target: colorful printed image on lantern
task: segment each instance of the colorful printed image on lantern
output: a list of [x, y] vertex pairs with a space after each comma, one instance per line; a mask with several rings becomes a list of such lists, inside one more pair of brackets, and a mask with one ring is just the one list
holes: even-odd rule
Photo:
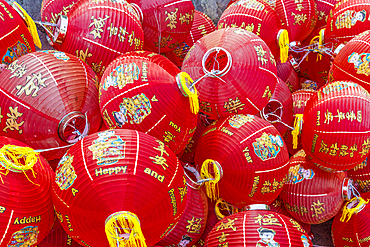
[[302, 242], [304, 247], [309, 247], [310, 245], [309, 241], [307, 237], [308, 236], [302, 235], [301, 238]]
[[92, 145], [87, 148], [93, 152], [93, 160], [97, 160], [97, 165], [109, 165], [117, 163], [121, 159], [125, 158], [125, 144], [126, 142], [122, 140], [120, 136], [116, 135], [113, 130], [109, 130], [98, 133], [99, 138], [95, 140]]
[[152, 106], [149, 99], [147, 98], [145, 94], [142, 93], [135, 96], [131, 98], [123, 98], [123, 102], [119, 105], [119, 111], [113, 111], [112, 114], [115, 120], [117, 126], [121, 128], [124, 124], [128, 123], [129, 118], [130, 116], [130, 123], [140, 124], [145, 118], [147, 116], [151, 113]]
[[10, 48], [9, 46], [5, 54], [2, 58], [2, 63], [5, 64], [9, 65], [11, 63], [15, 60], [23, 55], [27, 54], [27, 46], [19, 41], [13, 45]]
[[251, 9], [259, 11], [261, 11], [263, 10], [265, 6], [261, 3], [257, 1], [253, 0], [244, 1], [246, 0], [242, 1], [240, 1], [236, 2], [234, 6], [236, 6], [243, 5], [241, 6], [247, 9]]
[[56, 59], [57, 57], [57, 59], [65, 61], [65, 62], [69, 60], [71, 58], [67, 56], [64, 52], [53, 50], [45, 50], [40, 52], [46, 53], [53, 54]]
[[346, 11], [339, 15], [338, 16], [336, 20], [335, 25], [338, 28], [336, 29], [346, 28], [350, 28], [356, 24], [358, 20], [359, 21], [364, 22], [366, 19], [366, 11], [364, 10], [357, 12], [354, 10], [346, 10]]
[[274, 238], [276, 234], [276, 232], [272, 229], [270, 229], [261, 227], [257, 229], [257, 230], [259, 234], [260, 240], [256, 243], [256, 247], [280, 247], [280, 244], [275, 241]]
[[116, 67], [104, 81], [103, 85], [103, 89], [106, 91], [110, 88], [108, 87], [113, 87], [121, 89], [127, 85], [127, 84], [131, 84], [135, 82], [133, 81], [139, 79], [140, 72], [140, 68], [134, 63], [130, 63], [128, 64], [123, 64]]
[[255, 154], [263, 161], [264, 161], [275, 158], [277, 156], [284, 144], [282, 138], [278, 135], [274, 136], [270, 134], [270, 135], [263, 133], [261, 137], [260, 138], [256, 138], [256, 142], [252, 143], [254, 150]]
[[179, 247], [186, 247], [192, 240], [192, 238], [191, 237], [187, 235], [183, 235], [181, 240], [180, 241], [177, 245]]
[[353, 63], [356, 70], [357, 74], [363, 74], [367, 76], [370, 75], [370, 65], [369, 67], [370, 59], [370, 53], [362, 53], [358, 54], [357, 52], [353, 52], [348, 58], [348, 63]]
[[251, 122], [253, 121], [255, 117], [251, 115], [233, 115], [229, 120], [230, 127], [231, 126], [235, 128], [239, 128], [241, 127], [246, 123]]
[[326, 94], [330, 94], [332, 92], [338, 92], [345, 89], [349, 87], [357, 87], [357, 84], [350, 82], [337, 81], [326, 85], [322, 90], [323, 93]]
[[25, 247], [32, 246], [37, 243], [37, 238], [39, 233], [38, 226], [27, 226], [16, 232], [12, 234], [12, 236], [7, 246], [8, 247]]
[[296, 184], [301, 182], [306, 179], [312, 179], [315, 175], [314, 171], [311, 169], [306, 169], [303, 167], [299, 165], [295, 165], [297, 166], [290, 167], [288, 175], [289, 177], [287, 183], [292, 184]]
[[77, 177], [77, 175], [72, 164], [74, 156], [72, 156], [68, 154], [67, 154], [62, 157], [62, 158], [59, 163], [56, 172], [55, 181], [58, 185], [61, 190], [65, 190], [71, 187], [72, 183], [73, 184]]
[[307, 80], [309, 79], [305, 80], [301, 82], [301, 86], [303, 90], [317, 90], [318, 88], [317, 83], [311, 80]]

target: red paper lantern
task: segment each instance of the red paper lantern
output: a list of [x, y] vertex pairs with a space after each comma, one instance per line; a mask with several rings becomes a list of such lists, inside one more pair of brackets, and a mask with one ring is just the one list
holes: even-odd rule
[[304, 111], [302, 133], [302, 145], [310, 161], [323, 168], [333, 171], [341, 171], [350, 169], [362, 162], [368, 155], [370, 147], [370, 122], [366, 121], [366, 117], [369, 112], [370, 115], [370, 97], [367, 91], [357, 84], [347, 81], [337, 81], [326, 85], [318, 90], [316, 94], [308, 101]]
[[368, 158], [366, 158], [363, 162], [351, 169], [347, 171], [348, 176], [353, 179], [355, 187], [361, 192], [370, 192], [370, 168], [368, 165]]
[[182, 70], [188, 73], [197, 83], [197, 88], [199, 92], [200, 107], [200, 111], [206, 115], [211, 119], [216, 119], [234, 114], [257, 114], [267, 104], [273, 93], [277, 82], [276, 69], [276, 62], [270, 50], [263, 40], [254, 34], [245, 30], [237, 28], [219, 29], [201, 38], [189, 51], [184, 61]]
[[141, 50], [143, 46], [144, 35], [139, 18], [133, 8], [125, 1], [99, 1], [81, 0], [76, 3], [73, 8], [69, 11], [67, 16], [61, 16], [58, 20], [58, 26], [55, 31], [52, 42], [57, 44], [54, 48], [75, 55], [85, 62], [90, 65], [99, 77], [103, 75], [105, 69], [111, 61], [120, 55], [130, 51]]
[[299, 221], [310, 224], [319, 224], [327, 221], [336, 215], [339, 211], [343, 204], [344, 200], [349, 200], [352, 196], [350, 188], [351, 188], [352, 180], [345, 177], [344, 172], [331, 173], [324, 171], [311, 163], [307, 161], [305, 152], [301, 150], [290, 159], [289, 179], [285, 184], [279, 197], [284, 201], [284, 205], [287, 210], [293, 217]]
[[273, 124], [273, 125], [280, 133], [283, 136], [286, 132], [291, 130], [291, 126], [293, 126], [293, 104], [292, 95], [288, 87], [283, 80], [279, 79], [273, 95], [269, 102], [263, 109], [260, 113], [260, 117], [264, 119]]
[[170, 51], [164, 53], [164, 55], [177, 65], [179, 67], [181, 67], [184, 59], [187, 53], [197, 40], [209, 33], [213, 32], [216, 28], [211, 19], [205, 14], [199, 11], [195, 10], [194, 13], [194, 19], [191, 30], [184, 41], [180, 43], [177, 47]]
[[53, 199], [57, 215], [64, 229], [71, 234], [72, 238], [80, 243], [95, 246], [124, 246], [144, 246], [144, 240], [149, 247], [159, 241], [173, 228], [183, 213], [187, 198], [187, 187], [182, 166], [173, 152], [160, 141], [153, 137], [137, 131], [125, 129], [118, 129], [95, 133], [86, 137], [69, 149], [60, 162], [56, 171], [56, 178], [53, 184]]
[[56, 219], [54, 222], [53, 228], [50, 230], [49, 234], [45, 237], [43, 241], [36, 246], [38, 247], [66, 247], [64, 246], [80, 247], [80, 245], [69, 236], [62, 227], [59, 222], [60, 221]]
[[336, 0], [315, 0], [316, 7], [317, 11], [317, 21], [315, 27], [315, 29], [318, 29], [325, 28], [330, 12], [333, 8], [337, 2]]
[[300, 86], [298, 74], [296, 72], [290, 62], [282, 63], [278, 60], [277, 63], [277, 76], [281, 79], [286, 83], [288, 87], [291, 92], [292, 93], [300, 89]]
[[141, 17], [145, 40], [144, 45], [144, 50], [152, 51], [157, 53], [166, 52], [174, 49], [181, 44], [181, 42], [185, 40], [191, 29], [194, 18], [194, 6], [192, 2], [187, 0], [185, 1], [159, 0], [154, 1], [140, 0], [127, 0], [134, 7]]
[[274, 126], [266, 121], [251, 115], [243, 115], [239, 114], [219, 119], [205, 129], [198, 143], [195, 159], [195, 165], [200, 172], [203, 179], [210, 179], [214, 176], [214, 180], [205, 183], [207, 194], [210, 198], [217, 198], [217, 195], [226, 201], [238, 207], [242, 207], [249, 204], [256, 203], [271, 203], [279, 194], [285, 182], [287, 173], [289, 168], [287, 165], [289, 158], [288, 152], [281, 136]]
[[369, 230], [370, 208], [369, 199], [365, 197], [364, 198], [360, 197], [354, 197], [353, 199], [345, 204], [343, 208], [343, 212], [338, 213], [334, 219], [332, 226], [331, 232], [333, 243], [337, 246], [346, 246], [350, 247], [365, 246], [368, 244], [369, 238]]
[[16, 60], [11, 64], [0, 75], [0, 81], [5, 82], [0, 87], [0, 103], [2, 107], [1, 115], [5, 118], [0, 122], [1, 135], [21, 140], [36, 149], [43, 149], [58, 148], [51, 151], [42, 153], [44, 157], [49, 160], [61, 158], [66, 150], [66, 146], [74, 143], [89, 133], [95, 132], [99, 127], [101, 120], [98, 103], [97, 79], [95, 73], [79, 59], [72, 55], [56, 51], [46, 51], [27, 54]]
[[312, 245], [311, 241], [302, 227], [293, 219], [268, 210], [268, 205], [260, 204], [249, 205], [247, 211], [236, 214], [225, 218], [218, 223], [216, 225], [209, 234], [205, 244], [206, 247], [220, 246], [222, 244], [229, 246], [302, 246], [307, 247]]
[[173, 150], [177, 154], [183, 151], [186, 145], [194, 133], [196, 125], [197, 113], [199, 108], [197, 100], [197, 96], [195, 87], [191, 87], [192, 80], [186, 73], [182, 73], [173, 63], [163, 56], [150, 52], [139, 51], [137, 52], [127, 53], [114, 60], [108, 67], [102, 78], [100, 90], [100, 110], [106, 125], [110, 128], [124, 128], [135, 129], [151, 135], [161, 140]]
[[0, 211], [0, 234], [1, 232], [0, 246], [35, 246], [43, 240], [52, 227], [54, 219], [51, 185], [54, 174], [47, 162], [42, 156], [23, 143], [14, 139], [0, 136], [0, 167], [0, 196], [1, 200]]
[[8, 65], [21, 56], [31, 52], [35, 52], [35, 45], [33, 39], [27, 26], [25, 22], [18, 12], [4, 0], [0, 0], [0, 20], [2, 24], [0, 28], [0, 53], [1, 63]]
[[299, 1], [291, 0], [277, 0], [275, 9], [282, 22], [282, 28], [284, 28], [289, 32], [289, 41], [302, 41], [307, 38], [314, 28], [316, 24], [317, 18], [315, 2], [314, 0], [303, 0]]

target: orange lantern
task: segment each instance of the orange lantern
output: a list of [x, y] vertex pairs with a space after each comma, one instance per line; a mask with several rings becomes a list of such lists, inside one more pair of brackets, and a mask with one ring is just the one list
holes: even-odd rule
[[135, 129], [151, 135], [161, 140], [173, 150], [177, 154], [182, 152], [194, 133], [196, 125], [197, 114], [199, 108], [196, 89], [192, 85], [192, 79], [185, 73], [180, 71], [173, 63], [163, 56], [147, 51], [136, 51], [120, 56], [109, 65], [102, 79], [100, 90], [100, 97], [99, 101], [101, 113], [107, 127], [112, 128], [124, 128]]
[[286, 176], [289, 168], [288, 166], [289, 154], [281, 136], [275, 127], [266, 121], [257, 117], [250, 115], [242, 115], [240, 114], [222, 118], [214, 122], [205, 129], [198, 143], [195, 158], [195, 165], [200, 172], [202, 179], [205, 179], [205, 183], [207, 195], [212, 199], [219, 197], [232, 204], [239, 207], [254, 203], [270, 203], [278, 196], [286, 180]]
[[0, 102], [4, 119], [0, 124], [1, 135], [21, 140], [36, 149], [54, 149], [47, 152], [43, 152], [43, 156], [49, 160], [61, 158], [70, 144], [74, 144], [89, 133], [97, 131], [101, 122], [98, 101], [97, 79], [95, 73], [88, 66], [75, 56], [57, 51], [44, 51], [26, 54], [12, 63], [0, 75], [0, 81], [5, 82], [0, 87]]
[[16, 247], [21, 246], [36, 246], [44, 239], [52, 227], [54, 219], [54, 214], [51, 185], [54, 174], [47, 162], [41, 155], [22, 142], [9, 138], [0, 136], [0, 196], [1, 200], [0, 211], [0, 234], [1, 232], [0, 246]]
[[298, 75], [293, 67], [290, 62], [282, 63], [278, 60], [277, 63], [277, 76], [281, 79], [286, 83], [288, 87], [291, 92], [292, 93], [296, 91], [301, 88], [300, 87], [299, 79]]
[[238, 28], [227, 28], [215, 31], [198, 40], [189, 51], [183, 63], [182, 71], [186, 72], [195, 80], [199, 93], [200, 111], [211, 119], [215, 120], [225, 116], [229, 116], [233, 114], [256, 114], [267, 104], [275, 89], [277, 81], [276, 70], [276, 62], [270, 50], [264, 41], [254, 34], [245, 30]]
[[368, 165], [368, 158], [366, 158], [363, 162], [351, 169], [347, 171], [348, 176], [353, 179], [355, 187], [361, 192], [370, 192], [370, 168]]

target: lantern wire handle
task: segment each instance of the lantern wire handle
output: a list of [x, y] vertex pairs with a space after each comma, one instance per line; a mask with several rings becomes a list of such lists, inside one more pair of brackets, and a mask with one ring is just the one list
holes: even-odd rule
[[190, 107], [192, 113], [197, 114], [199, 111], [199, 106], [198, 93], [194, 85], [193, 86], [193, 81], [191, 77], [185, 72], [180, 72], [180, 73], [176, 75], [176, 81], [178, 86], [180, 90], [184, 96], [189, 98]]
[[233, 205], [227, 202], [221, 198], [219, 198], [216, 203], [215, 206], [215, 213], [218, 219], [221, 220], [226, 217], [226, 216], [221, 213], [221, 210], [227, 210], [230, 215], [241, 212], [241, 210]]
[[[218, 162], [211, 159], [208, 159], [203, 162], [200, 173], [202, 180], [197, 181], [200, 182], [204, 182], [206, 190], [207, 195], [213, 202], [213, 200], [217, 200], [219, 198], [219, 194], [218, 183], [222, 177], [223, 175], [223, 171], [221, 166]], [[213, 172], [214, 174], [214, 179], [212, 176], [210, 172], [209, 173], [210, 167], [212, 165]]]
[[[270, 100], [270, 102], [273, 101], [280, 103], [280, 106], [273, 111], [274, 112], [265, 113], [264, 110], [266, 107], [266, 106], [263, 108], [261, 112], [260, 112], [263, 118], [267, 121], [271, 123], [277, 123], [277, 122], [282, 124], [291, 130], [294, 130], [294, 128], [283, 122], [281, 116], [279, 116], [275, 114], [277, 110], [281, 110], [282, 114], [280, 115], [283, 115], [283, 106], [281, 102], [277, 100]], [[272, 116], [276, 118], [278, 120], [269, 120], [269, 116]]]
[[303, 121], [303, 114], [296, 114], [295, 120], [294, 123], [294, 129], [291, 133], [293, 137], [293, 149], [297, 149], [298, 145], [298, 135], [301, 133]]
[[52, 36], [53, 36], [53, 34], [49, 29], [48, 27], [47, 29], [47, 26], [56, 27], [59, 25], [52, 23], [48, 22], [36, 21], [34, 22], [39, 25], [48, 33]]
[[[342, 217], [341, 215], [340, 221], [342, 222], [346, 221], [347, 223], [351, 218], [353, 214], [356, 214], [362, 210], [368, 203], [370, 199], [366, 200], [368, 201], [365, 200], [361, 197], [354, 197], [344, 205], [343, 210]], [[357, 206], [356, 204], [357, 202]], [[347, 221], [346, 219], [347, 217]]]

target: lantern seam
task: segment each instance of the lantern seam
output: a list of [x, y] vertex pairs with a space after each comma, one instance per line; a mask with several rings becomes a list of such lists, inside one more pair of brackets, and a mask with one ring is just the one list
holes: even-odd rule
[[17, 27], [8, 33], [4, 35], [4, 36], [0, 38], [0, 41], [4, 38], [10, 35], [11, 34], [19, 28], [19, 24]]

